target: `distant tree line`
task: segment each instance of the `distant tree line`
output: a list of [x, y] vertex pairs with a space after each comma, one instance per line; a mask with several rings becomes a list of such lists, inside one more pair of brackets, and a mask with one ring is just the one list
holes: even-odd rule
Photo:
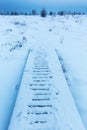
[[37, 13], [36, 9], [34, 9], [30, 12], [19, 12], [15, 11], [7, 12], [0, 12], [0, 15], [41, 15], [41, 17], [46, 17], [48, 15], [52, 16], [59, 15], [61, 16], [66, 15], [83, 15], [86, 13], [82, 12], [84, 13], [80, 12], [74, 11], [58, 11], [57, 13], [53, 11], [50, 11], [48, 14], [46, 10], [47, 9], [41, 8], [43, 9], [39, 12], [41, 13]]

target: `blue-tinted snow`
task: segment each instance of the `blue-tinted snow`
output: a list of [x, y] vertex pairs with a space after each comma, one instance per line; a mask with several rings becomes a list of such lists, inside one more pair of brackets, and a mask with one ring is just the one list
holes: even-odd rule
[[[64, 65], [67, 71], [65, 75], [66, 75], [68, 79], [68, 83], [73, 96], [75, 102], [79, 111], [81, 117], [83, 121], [86, 128], [87, 130], [87, 93], [86, 95], [87, 89], [87, 62], [86, 58], [87, 52], [87, 16], [79, 16], [53, 17], [48, 17], [44, 19], [40, 17], [26, 17], [21, 17], [23, 16], [17, 17], [10, 17], [0, 16], [0, 60], [1, 64], [0, 65], [0, 69], [2, 73], [0, 73], [0, 91], [1, 89], [0, 93], [0, 104], [2, 104], [2, 107], [1, 107], [3, 111], [0, 111], [0, 115], [1, 115], [2, 112], [2, 116], [0, 116], [0, 119], [1, 120], [0, 124], [2, 124], [2, 130], [7, 130], [3, 128], [6, 127], [8, 120], [9, 114], [9, 110], [13, 107], [9, 104], [8, 103], [8, 98], [12, 99], [11, 101], [13, 102], [13, 100], [12, 96], [15, 94], [14, 83], [15, 85], [18, 83], [18, 79], [19, 78], [20, 79], [23, 62], [25, 56], [24, 56], [27, 51], [29, 47], [36, 47], [38, 43], [39, 44], [43, 46], [47, 46], [47, 45], [57, 49], [63, 60]], [[6, 122], [2, 122], [2, 118], [7, 120]], [[12, 90], [10, 89], [9, 91], [9, 86], [13, 86]], [[26, 37], [26, 40], [23, 41], [23, 37]], [[17, 73], [18, 78], [17, 79], [16, 75]], [[2, 99], [4, 95], [4, 99], [2, 101]], [[9, 98], [10, 94], [12, 95], [11, 97], [10, 96]], [[2, 88], [6, 88], [5, 90]]]

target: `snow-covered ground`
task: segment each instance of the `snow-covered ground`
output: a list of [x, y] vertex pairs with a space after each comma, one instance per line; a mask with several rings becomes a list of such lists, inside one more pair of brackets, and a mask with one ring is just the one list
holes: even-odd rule
[[61, 65], [65, 74], [66, 79], [72, 93], [75, 102], [77, 106], [78, 110], [86, 128], [87, 130], [87, 93], [86, 95], [87, 87], [87, 62], [86, 58], [87, 52], [87, 16], [62, 16], [52, 17], [42, 18], [38, 16], [6, 16], [0, 16], [0, 130], [6, 130], [8, 125], [16, 97], [21, 80], [23, 71], [26, 63], [26, 59], [28, 54], [28, 50], [31, 48], [34, 48], [38, 46], [49, 46], [54, 49], [56, 49], [58, 57], [59, 57]]

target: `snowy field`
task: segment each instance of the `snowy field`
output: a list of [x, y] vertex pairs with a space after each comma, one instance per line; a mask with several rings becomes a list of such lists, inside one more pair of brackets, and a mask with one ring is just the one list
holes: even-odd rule
[[24, 67], [25, 67], [29, 49], [36, 48], [34, 47], [41, 46], [50, 46], [51, 48], [56, 49], [56, 52], [58, 56], [64, 73], [67, 81], [67, 83], [72, 93], [72, 95], [76, 104], [81, 117], [84, 124], [87, 130], [87, 77], [87, 58], [86, 60], [87, 52], [87, 17], [86, 15], [84, 16], [62, 16], [52, 17], [42, 18], [38, 16], [0, 16], [0, 130], [7, 130], [7, 129], [10, 119], [14, 105], [16, 99], [20, 84], [23, 73]]

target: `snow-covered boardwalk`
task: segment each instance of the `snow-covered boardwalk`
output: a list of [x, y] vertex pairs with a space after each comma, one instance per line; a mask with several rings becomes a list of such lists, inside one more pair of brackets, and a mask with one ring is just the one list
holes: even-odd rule
[[57, 56], [55, 50], [44, 48], [36, 48], [30, 52], [24, 73], [19, 92], [11, 120], [9, 126], [8, 130], [85, 130], [85, 129], [75, 105], [69, 89], [68, 87], [63, 73]]

